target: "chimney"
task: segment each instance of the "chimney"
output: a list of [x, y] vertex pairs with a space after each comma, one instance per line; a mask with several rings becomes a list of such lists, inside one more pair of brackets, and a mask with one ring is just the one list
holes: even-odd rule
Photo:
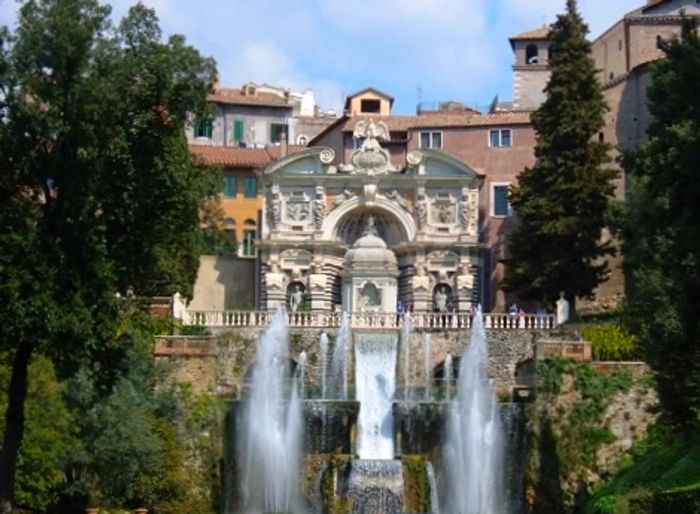
[[282, 133], [280, 137], [280, 159], [281, 159], [287, 156], [288, 150], [287, 134], [286, 131], [282, 131]]

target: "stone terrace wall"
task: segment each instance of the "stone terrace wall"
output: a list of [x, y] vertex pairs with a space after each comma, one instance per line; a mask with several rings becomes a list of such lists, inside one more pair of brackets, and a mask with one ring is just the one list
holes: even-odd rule
[[[227, 331], [208, 337], [164, 336], [157, 339], [155, 347], [156, 358], [165, 373], [165, 381], [189, 382], [196, 391], [211, 390], [224, 397], [238, 397], [254, 360], [256, 346], [262, 333], [262, 329], [237, 329]], [[506, 394], [514, 387], [516, 368], [519, 364], [533, 359], [535, 354], [535, 343], [538, 338], [547, 338], [550, 334], [520, 330], [491, 330], [487, 332], [490, 355], [490, 371], [498, 390]], [[411, 334], [409, 352], [410, 387], [425, 387], [427, 383], [427, 369], [432, 374], [443, 364], [448, 353], [458, 358], [463, 353], [470, 336], [468, 331], [416, 331]], [[304, 350], [307, 355], [307, 391], [319, 390], [321, 368], [319, 347], [320, 329], [295, 329], [290, 331], [290, 358], [295, 366], [299, 355]], [[397, 386], [405, 386], [405, 352], [400, 340], [397, 368]], [[328, 330], [330, 342], [327, 365], [329, 369], [336, 334], [334, 330]], [[354, 382], [353, 355], [349, 365], [349, 380], [351, 387]], [[430, 340], [430, 360], [426, 366], [426, 339]]]

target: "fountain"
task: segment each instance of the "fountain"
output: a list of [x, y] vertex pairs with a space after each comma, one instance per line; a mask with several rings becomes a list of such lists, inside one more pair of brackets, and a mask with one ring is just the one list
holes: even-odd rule
[[499, 514], [507, 512], [503, 494], [504, 486], [502, 475], [503, 463], [503, 439], [498, 402], [492, 390], [488, 372], [488, 351], [483, 319], [479, 308], [474, 318], [470, 344], [461, 359], [457, 395], [451, 406], [447, 430], [447, 442], [443, 453], [447, 466], [447, 512], [454, 514]]
[[395, 387], [395, 378], [397, 345], [396, 336], [392, 334], [358, 334], [355, 346], [357, 399], [360, 403], [360, 410], [358, 424], [357, 452], [360, 459], [387, 460], [394, 458], [392, 405]]
[[298, 378], [299, 384], [299, 395], [301, 399], [305, 399], [305, 373], [307, 361], [307, 355], [305, 351], [302, 351], [299, 355], [298, 359], [297, 370], [296, 378]]
[[350, 340], [350, 319], [348, 313], [344, 312], [342, 316], [341, 326], [338, 331], [332, 358], [331, 369], [331, 373], [333, 384], [333, 394], [336, 399], [348, 400], [347, 354]]
[[291, 373], [288, 354], [288, 337], [285, 314], [279, 310], [263, 335], [259, 344], [250, 384], [250, 391], [241, 410], [241, 418], [237, 424], [240, 428], [237, 460], [239, 464], [240, 488], [243, 509], [247, 512], [287, 512], [293, 509], [296, 503], [301, 454], [302, 426], [301, 408], [296, 381], [290, 381]]
[[323, 332], [320, 337], [320, 354], [319, 356], [321, 369], [320, 370], [321, 392], [321, 399], [325, 399], [327, 394], [326, 388], [327, 378], [327, 369], [328, 351], [328, 347], [329, 343], [327, 334]]
[[444, 397], [446, 401], [449, 401], [451, 397], [451, 385], [454, 378], [453, 363], [453, 359], [452, 355], [448, 353], [445, 359], [444, 368], [444, 390], [445, 392]]
[[410, 391], [410, 338], [412, 330], [412, 319], [409, 313], [404, 314], [403, 323], [401, 330], [401, 343], [403, 347], [404, 357], [404, 393], [403, 398], [409, 401], [411, 396]]
[[424, 338], [424, 354], [425, 376], [426, 383], [425, 384], [425, 394], [424, 399], [428, 401], [432, 400], [432, 345], [431, 336], [429, 333], [425, 333]]

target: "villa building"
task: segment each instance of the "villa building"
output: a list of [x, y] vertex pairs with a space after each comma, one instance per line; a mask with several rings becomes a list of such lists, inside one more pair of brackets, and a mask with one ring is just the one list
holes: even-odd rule
[[[465, 311], [478, 301], [486, 310], [503, 311], [510, 299], [498, 288], [505, 272], [500, 260], [507, 256], [506, 236], [515, 223], [507, 192], [522, 170], [534, 164], [535, 133], [529, 118], [545, 99], [550, 43], [545, 26], [510, 37], [513, 54], [513, 102], [495, 102], [484, 114], [456, 102], [443, 102], [435, 109], [418, 108], [415, 115], [393, 114], [393, 96], [370, 86], [347, 96], [342, 117], [306, 116], [313, 128], [299, 132], [302, 124], [289, 122], [311, 112], [309, 99], [276, 88], [248, 84], [240, 89], [217, 88], [211, 96], [219, 111], [210, 127], [195, 126], [189, 135], [192, 151], [209, 163], [223, 166], [226, 174], [222, 203], [228, 228], [235, 231], [242, 257], [255, 263], [255, 285], [239, 292], [261, 309], [287, 304], [291, 293], [303, 290], [312, 310], [330, 310], [363, 302], [347, 291], [362, 291], [353, 285], [351, 255], [384, 255], [376, 265], [388, 272], [384, 281], [369, 281], [375, 289], [367, 296], [376, 299], [379, 290], [395, 289], [396, 302], [417, 311], [432, 311], [448, 305], [451, 310]], [[679, 32], [683, 15], [700, 15], [698, 0], [653, 0], [626, 15], [593, 42], [592, 51], [609, 108], [599, 139], [610, 142], [617, 152], [639, 147], [651, 119], [645, 105], [650, 62], [660, 57], [659, 41]], [[614, 305], [624, 294], [625, 282], [619, 257], [610, 260], [611, 277], [596, 290], [593, 308]], [[379, 241], [360, 237], [370, 216]], [[625, 181], [622, 175], [616, 184], [618, 198], [625, 198]], [[285, 138], [310, 148], [286, 146]], [[213, 303], [219, 308], [231, 308], [231, 302]], [[223, 284], [222, 271], [213, 274]], [[196, 290], [194, 304], [201, 301]]]

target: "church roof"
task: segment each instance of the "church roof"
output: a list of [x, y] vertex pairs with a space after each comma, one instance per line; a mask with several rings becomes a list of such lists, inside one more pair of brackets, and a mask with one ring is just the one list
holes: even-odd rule
[[514, 35], [509, 38], [511, 41], [518, 40], [540, 40], [547, 39], [550, 31], [550, 27], [545, 25], [532, 30], [531, 30]]

